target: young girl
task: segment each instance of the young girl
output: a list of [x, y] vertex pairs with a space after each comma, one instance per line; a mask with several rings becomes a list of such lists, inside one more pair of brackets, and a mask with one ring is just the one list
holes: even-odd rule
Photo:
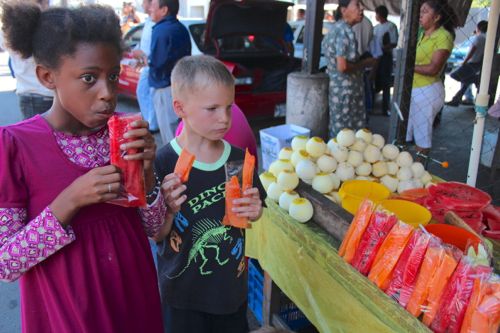
[[118, 196], [120, 185], [120, 170], [109, 164], [109, 139], [107, 121], [114, 113], [116, 102], [116, 86], [120, 70], [121, 36], [119, 21], [111, 8], [96, 6], [81, 7], [73, 9], [53, 8], [43, 12], [35, 5], [24, 2], [3, 3], [3, 31], [9, 46], [24, 56], [35, 56], [37, 77], [43, 85], [54, 91], [54, 103], [48, 112], [17, 124], [0, 129], [0, 245], [0, 280], [13, 281], [20, 277], [23, 332], [162, 332], [160, 304], [155, 270], [146, 235], [153, 235], [162, 224], [165, 208], [152, 168], [155, 152], [154, 140], [145, 121], [137, 121], [125, 136], [136, 139], [120, 148], [125, 151], [137, 147], [141, 153], [125, 156], [130, 160], [144, 160], [148, 207], [139, 209], [123, 207], [107, 203]]

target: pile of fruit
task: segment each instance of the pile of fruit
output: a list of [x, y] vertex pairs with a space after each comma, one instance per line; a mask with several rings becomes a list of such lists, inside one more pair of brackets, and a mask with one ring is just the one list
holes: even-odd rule
[[448, 211], [452, 211], [456, 214], [477, 233], [495, 239], [500, 239], [500, 207], [496, 207], [491, 204], [492, 199], [490, 195], [483, 191], [465, 184], [457, 182], [442, 182], [429, 187], [425, 189], [412, 190], [406, 191], [400, 194], [400, 198], [412, 201], [422, 205], [429, 209], [432, 214], [434, 220], [444, 224], [444, 216]]
[[[308, 184], [312, 185], [313, 189], [323, 194], [336, 203], [340, 203], [338, 189], [344, 181], [355, 179], [377, 181], [384, 185], [392, 192], [402, 192], [409, 189], [423, 188], [431, 183], [432, 177], [420, 162], [414, 162], [411, 154], [405, 151], [401, 152], [397, 146], [390, 144], [385, 144], [385, 140], [381, 135], [372, 133], [366, 129], [362, 129], [355, 132], [350, 129], [342, 129], [336, 137], [331, 139], [327, 142], [318, 137], [295, 136], [291, 142], [291, 147], [283, 147], [279, 153], [278, 159], [272, 162], [268, 170], [260, 175], [260, 179], [266, 190], [269, 198], [279, 203], [282, 208], [288, 211], [293, 210], [292, 216], [302, 222], [306, 221], [312, 217], [312, 206], [308, 200], [300, 198], [294, 190], [299, 183], [299, 179]], [[296, 218], [299, 211], [300, 218]]]

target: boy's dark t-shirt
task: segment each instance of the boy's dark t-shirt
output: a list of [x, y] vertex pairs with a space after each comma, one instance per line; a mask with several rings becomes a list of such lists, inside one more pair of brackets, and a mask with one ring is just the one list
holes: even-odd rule
[[[214, 314], [228, 314], [236, 312], [246, 300], [247, 287], [246, 264], [244, 253], [245, 230], [222, 225], [222, 220], [225, 213], [225, 163], [232, 161], [244, 161], [244, 152], [224, 141], [225, 148], [221, 158], [213, 164], [207, 164], [195, 161], [186, 186], [187, 199], [183, 204], [180, 212], [176, 214], [170, 234], [158, 245], [158, 276], [162, 302], [174, 308], [194, 310]], [[155, 165], [158, 175], [162, 179], [174, 170], [178, 157], [182, 149], [174, 138], [170, 143], [161, 148], [158, 154]], [[258, 188], [262, 199], [265, 192], [255, 171], [254, 173], [254, 186]]]

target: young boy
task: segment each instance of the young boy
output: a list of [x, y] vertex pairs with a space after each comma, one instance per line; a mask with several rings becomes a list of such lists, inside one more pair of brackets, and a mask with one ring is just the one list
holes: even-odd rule
[[[222, 139], [231, 126], [231, 107], [234, 101], [234, 78], [220, 61], [208, 56], [187, 56], [178, 61], [172, 73], [172, 90], [174, 111], [184, 121], [184, 128], [181, 134], [159, 150], [155, 168], [163, 181], [162, 189], [170, 214], [155, 240], [159, 242], [158, 259], [158, 274], [166, 332], [187, 333], [196, 332], [239, 333], [248, 332], [246, 313], [247, 278], [244, 251], [245, 230], [221, 225], [225, 212], [225, 164], [232, 161], [242, 161], [245, 157], [243, 151], [232, 146]], [[265, 193], [256, 173], [254, 173], [254, 187], [245, 191], [242, 198], [234, 201], [234, 212], [254, 222], [262, 215], [261, 195]], [[180, 177], [172, 172], [183, 147], [197, 157], [186, 184], [181, 184]]]

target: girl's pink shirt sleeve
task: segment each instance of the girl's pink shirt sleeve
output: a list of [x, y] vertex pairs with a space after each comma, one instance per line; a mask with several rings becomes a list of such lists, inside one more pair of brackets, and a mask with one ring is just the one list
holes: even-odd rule
[[[257, 157], [257, 146], [255, 137], [246, 117], [240, 108], [234, 103], [231, 110], [232, 112], [232, 125], [231, 127], [224, 137], [225, 140], [231, 144], [242, 149], [248, 148], [251, 154]], [[183, 126], [182, 120], [177, 127], [175, 135], [178, 136], [182, 132]]]
[[27, 190], [24, 184], [22, 171], [20, 166], [22, 162], [17, 149], [15, 140], [6, 129], [0, 128], [0, 188], [3, 188], [0, 192], [0, 281], [12, 281], [16, 279], [28, 270], [76, 239], [71, 226], [64, 229], [48, 207], [32, 220], [27, 222], [27, 212], [26, 208], [27, 196]]

